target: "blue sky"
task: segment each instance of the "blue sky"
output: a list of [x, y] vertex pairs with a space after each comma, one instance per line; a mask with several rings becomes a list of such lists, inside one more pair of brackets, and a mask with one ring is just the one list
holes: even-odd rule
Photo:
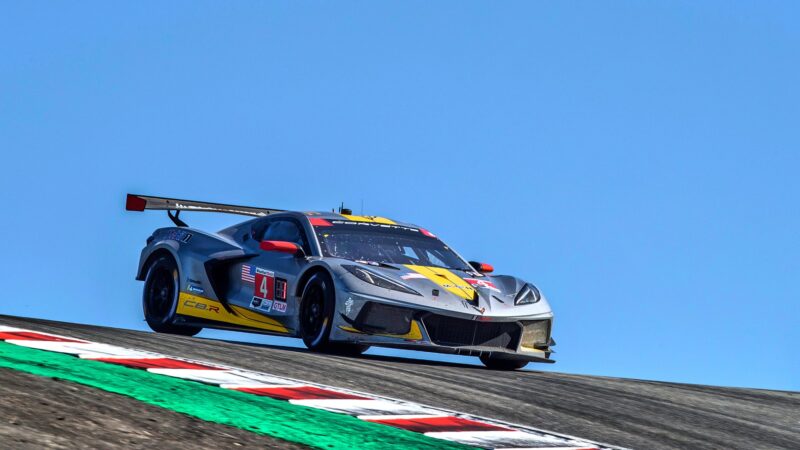
[[[139, 252], [151, 230], [169, 223], [161, 213], [135, 214], [122, 211], [126, 192], [291, 209], [328, 209], [344, 201], [355, 209], [424, 225], [471, 259], [491, 262], [499, 272], [515, 274], [538, 284], [556, 309], [557, 365], [528, 366], [543, 370], [711, 384], [799, 390], [800, 216], [798, 212], [800, 36], [795, 2], [213, 2], [43, 3], [19, 1], [0, 5], [0, 230], [5, 238], [0, 313], [144, 329], [140, 306], [141, 284], [133, 279]], [[215, 230], [239, 220], [236, 216], [186, 215], [190, 224]], [[233, 337], [230, 333], [204, 332], [205, 336]], [[273, 338], [249, 336], [260, 343]]]

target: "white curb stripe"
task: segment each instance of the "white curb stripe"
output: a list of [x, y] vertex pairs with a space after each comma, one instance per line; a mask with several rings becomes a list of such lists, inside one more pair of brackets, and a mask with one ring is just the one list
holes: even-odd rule
[[284, 385], [290, 385], [286, 380], [257, 373], [240, 370], [213, 370], [191, 369], [147, 369], [147, 371], [170, 377], [181, 378], [185, 380], [197, 381], [208, 384], [225, 385], [227, 389], [232, 389], [237, 387], [252, 386], [256, 384], [268, 387]]
[[408, 415], [375, 415], [371, 416], [363, 415], [357, 416], [359, 419], [367, 421], [375, 420], [388, 419], [427, 419], [434, 418], [449, 417], [448, 415], [442, 414], [412, 414]]
[[321, 400], [290, 400], [290, 403], [356, 416], [380, 416], [384, 417], [396, 415], [432, 415], [441, 414], [441, 412], [433, 409], [428, 409], [419, 405], [407, 403], [407, 404], [378, 399], [372, 400], [352, 400], [325, 399]]
[[272, 377], [268, 377], [274, 379], [275, 381], [268, 384], [255, 382], [251, 383], [220, 384], [219, 387], [226, 389], [230, 389], [234, 390], [239, 389], [248, 389], [271, 388], [277, 387], [288, 388], [302, 387], [308, 385], [287, 381]]
[[[536, 450], [594, 450], [596, 447], [536, 447]], [[505, 447], [500, 450], [530, 450], [530, 447], [517, 447], [511, 448], [509, 447]]]
[[111, 358], [134, 358], [141, 359], [162, 357], [162, 355], [127, 349], [110, 345], [90, 342], [83, 343], [77, 342], [42, 341], [26, 340], [6, 340], [6, 342], [21, 346], [54, 352], [71, 354], [86, 359]]
[[[15, 327], [0, 325], [0, 332], [9, 331], [9, 332], [18, 331], [32, 331], [30, 330], [26, 330]], [[52, 335], [53, 334], [48, 333], [48, 334]]]
[[[163, 358], [207, 366], [211, 369], [146, 368], [152, 373], [216, 385], [226, 389], [268, 388], [258, 393], [269, 396], [269, 388], [287, 390], [306, 387], [366, 398], [362, 399], [289, 399], [290, 403], [349, 415], [379, 423], [388, 420], [433, 420], [451, 417], [495, 426], [509, 428], [511, 431], [461, 431], [425, 432], [426, 436], [453, 441], [484, 448], [510, 450], [515, 449], [566, 450], [611, 449], [615, 447], [593, 443], [582, 439], [528, 427], [463, 414], [390, 398], [317, 384], [289, 378], [201, 361], [172, 357], [160, 354], [86, 341], [74, 342], [36, 340], [32, 339], [6, 339], [7, 343], [43, 350], [74, 355], [87, 359], [118, 359], [142, 360]], [[0, 325], [0, 332], [30, 332], [52, 337], [77, 340], [71, 337]]]
[[570, 447], [561, 447], [557, 446], [564, 443], [562, 439], [543, 436], [537, 436], [524, 432], [516, 431], [477, 431], [455, 432], [429, 432], [424, 434], [427, 436], [454, 441], [465, 444], [481, 447], [492, 446], [496, 448], [510, 449], [511, 448], [534, 448], [538, 449], [555, 447], [564, 450], [567, 448], [595, 448], [587, 444], [582, 446]]

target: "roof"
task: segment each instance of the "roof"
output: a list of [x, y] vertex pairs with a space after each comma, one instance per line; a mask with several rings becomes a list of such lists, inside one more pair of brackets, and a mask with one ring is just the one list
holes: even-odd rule
[[350, 214], [341, 214], [333, 212], [311, 211], [313, 212], [303, 211], [301, 213], [310, 218], [317, 218], [329, 220], [344, 220], [360, 222], [380, 223], [392, 225], [398, 225], [420, 229], [421, 227], [414, 224], [396, 221], [391, 219], [379, 216], [354, 215]]

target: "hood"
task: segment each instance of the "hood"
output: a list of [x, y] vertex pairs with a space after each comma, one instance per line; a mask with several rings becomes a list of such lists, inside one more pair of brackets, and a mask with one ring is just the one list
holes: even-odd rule
[[[467, 270], [448, 269], [434, 266], [404, 265], [375, 265], [367, 263], [355, 263], [361, 267], [404, 285], [420, 293], [421, 296], [399, 293], [391, 297], [406, 303], [416, 303], [429, 308], [443, 309], [463, 314], [502, 317], [535, 316], [550, 313], [549, 305], [543, 295], [539, 302], [528, 305], [514, 305], [516, 296], [526, 283], [515, 277], [504, 275], [490, 276]], [[387, 289], [372, 287], [352, 277], [353, 290], [366, 294], [386, 297]], [[342, 264], [354, 264], [353, 261], [342, 261]]]

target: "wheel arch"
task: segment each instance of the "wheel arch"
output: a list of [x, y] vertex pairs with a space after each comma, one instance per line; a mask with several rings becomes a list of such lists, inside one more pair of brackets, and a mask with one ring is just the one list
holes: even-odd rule
[[306, 285], [312, 276], [319, 273], [323, 273], [327, 275], [333, 281], [333, 275], [331, 271], [323, 265], [319, 264], [308, 268], [301, 276], [298, 281], [295, 288], [295, 297], [299, 299], [302, 295]]
[[136, 279], [140, 281], [144, 281], [147, 274], [147, 271], [154, 260], [162, 256], [168, 256], [174, 261], [179, 274], [180, 276], [181, 270], [178, 258], [173, 249], [165, 245], [154, 250], [149, 254], [139, 269]]

